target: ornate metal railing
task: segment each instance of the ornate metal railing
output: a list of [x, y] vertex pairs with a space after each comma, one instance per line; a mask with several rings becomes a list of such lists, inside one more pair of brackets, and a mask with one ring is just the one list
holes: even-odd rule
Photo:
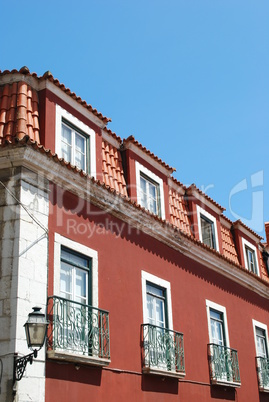
[[258, 376], [259, 388], [262, 390], [269, 390], [269, 360], [268, 358], [260, 357], [256, 357], [256, 361], [257, 371]]
[[208, 344], [208, 354], [210, 371], [211, 383], [222, 382], [228, 382], [235, 383], [236, 386], [241, 384], [239, 368], [237, 351], [233, 349], [215, 344]]
[[151, 368], [177, 372], [185, 373], [184, 351], [183, 334], [171, 330], [148, 324], [142, 324], [142, 345], [143, 367], [149, 369]]
[[48, 297], [47, 312], [47, 317], [49, 321], [48, 336], [47, 340], [48, 346], [48, 350], [66, 351], [71, 353], [108, 359], [110, 358], [109, 320], [109, 312], [95, 308], [91, 306], [72, 301], [56, 296]]

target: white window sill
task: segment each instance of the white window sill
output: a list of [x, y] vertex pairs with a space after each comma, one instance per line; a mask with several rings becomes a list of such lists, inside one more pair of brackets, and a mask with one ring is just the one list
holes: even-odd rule
[[73, 363], [77, 363], [95, 366], [104, 367], [109, 365], [111, 361], [110, 359], [102, 358], [100, 358], [96, 356], [88, 356], [77, 354], [69, 353], [64, 351], [50, 350], [51, 351], [47, 351], [47, 356], [50, 360], [51, 359], [69, 362]]
[[221, 380], [211, 380], [211, 384], [216, 385], [218, 385], [228, 387], [239, 388], [241, 386], [241, 382], [236, 382]]
[[164, 377], [180, 378], [184, 378], [186, 374], [185, 372], [169, 371], [169, 370], [154, 368], [153, 368], [146, 367], [142, 370], [144, 374], [148, 374], [157, 375]]
[[260, 392], [269, 393], [269, 387], [259, 387], [259, 390]]

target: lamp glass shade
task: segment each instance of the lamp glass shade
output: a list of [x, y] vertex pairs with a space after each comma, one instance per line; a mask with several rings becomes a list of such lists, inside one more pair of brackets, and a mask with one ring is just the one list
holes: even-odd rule
[[41, 308], [37, 307], [32, 308], [34, 311], [28, 315], [28, 319], [24, 326], [25, 328], [26, 336], [28, 347], [29, 348], [40, 348], [43, 346], [45, 339], [47, 331], [48, 322], [47, 322], [44, 314], [40, 312]]

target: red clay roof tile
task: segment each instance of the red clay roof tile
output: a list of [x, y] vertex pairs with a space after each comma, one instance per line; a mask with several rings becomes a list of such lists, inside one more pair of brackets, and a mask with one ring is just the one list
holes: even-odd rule
[[127, 196], [126, 182], [124, 176], [122, 164], [121, 156], [116, 148], [115, 148], [110, 144], [106, 141], [102, 140], [102, 157], [103, 177], [104, 183], [121, 194]]
[[155, 155], [140, 143], [136, 140], [135, 140], [134, 136], [131, 135], [126, 139], [123, 140], [123, 146], [125, 146], [129, 144], [127, 143], [132, 143], [156, 161], [163, 166], [169, 171], [172, 173], [172, 172], [176, 171], [176, 169], [170, 166], [163, 161], [158, 157]]
[[59, 88], [69, 96], [71, 97], [91, 112], [97, 117], [105, 124], [106, 124], [111, 121], [111, 119], [104, 116], [90, 105], [91, 104], [88, 104], [74, 93], [70, 91], [70, 89], [65, 87], [65, 85], [60, 83], [59, 80], [55, 79], [52, 74], [48, 71], [43, 74], [44, 75], [38, 77], [36, 73], [30, 73], [29, 69], [25, 66], [18, 70], [20, 71], [16, 70], [15, 69], [11, 71], [7, 70], [3, 71], [0, 70], [0, 78], [5, 75], [18, 73], [34, 77], [36, 79], [40, 82], [46, 80], [50, 81], [51, 82], [56, 86]]
[[221, 223], [221, 235], [222, 239], [223, 255], [227, 257], [230, 260], [237, 264], [239, 264], [239, 262], [237, 254], [233, 237], [231, 231], [223, 225]]
[[39, 142], [39, 128], [38, 105], [38, 98], [36, 93], [26, 82], [17, 82], [19, 83], [6, 84], [0, 88], [0, 142], [5, 140], [12, 141], [12, 138], [18, 137], [17, 138], [21, 139], [25, 136], [27, 136], [33, 140]]

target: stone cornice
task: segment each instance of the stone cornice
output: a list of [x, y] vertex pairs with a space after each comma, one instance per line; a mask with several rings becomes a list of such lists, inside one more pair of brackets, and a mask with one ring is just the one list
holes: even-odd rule
[[269, 299], [269, 286], [259, 278], [254, 276], [243, 268], [231, 262], [214, 250], [209, 249], [200, 242], [184, 234], [170, 224], [158, 218], [143, 210], [134, 203], [110, 190], [102, 184], [90, 178], [71, 171], [59, 162], [43, 153], [39, 152], [28, 146], [15, 146], [0, 148], [0, 169], [22, 166], [39, 174], [57, 185], [90, 202], [101, 209], [125, 222], [133, 228], [141, 231], [181, 253], [193, 260], [222, 275], [265, 298]]

